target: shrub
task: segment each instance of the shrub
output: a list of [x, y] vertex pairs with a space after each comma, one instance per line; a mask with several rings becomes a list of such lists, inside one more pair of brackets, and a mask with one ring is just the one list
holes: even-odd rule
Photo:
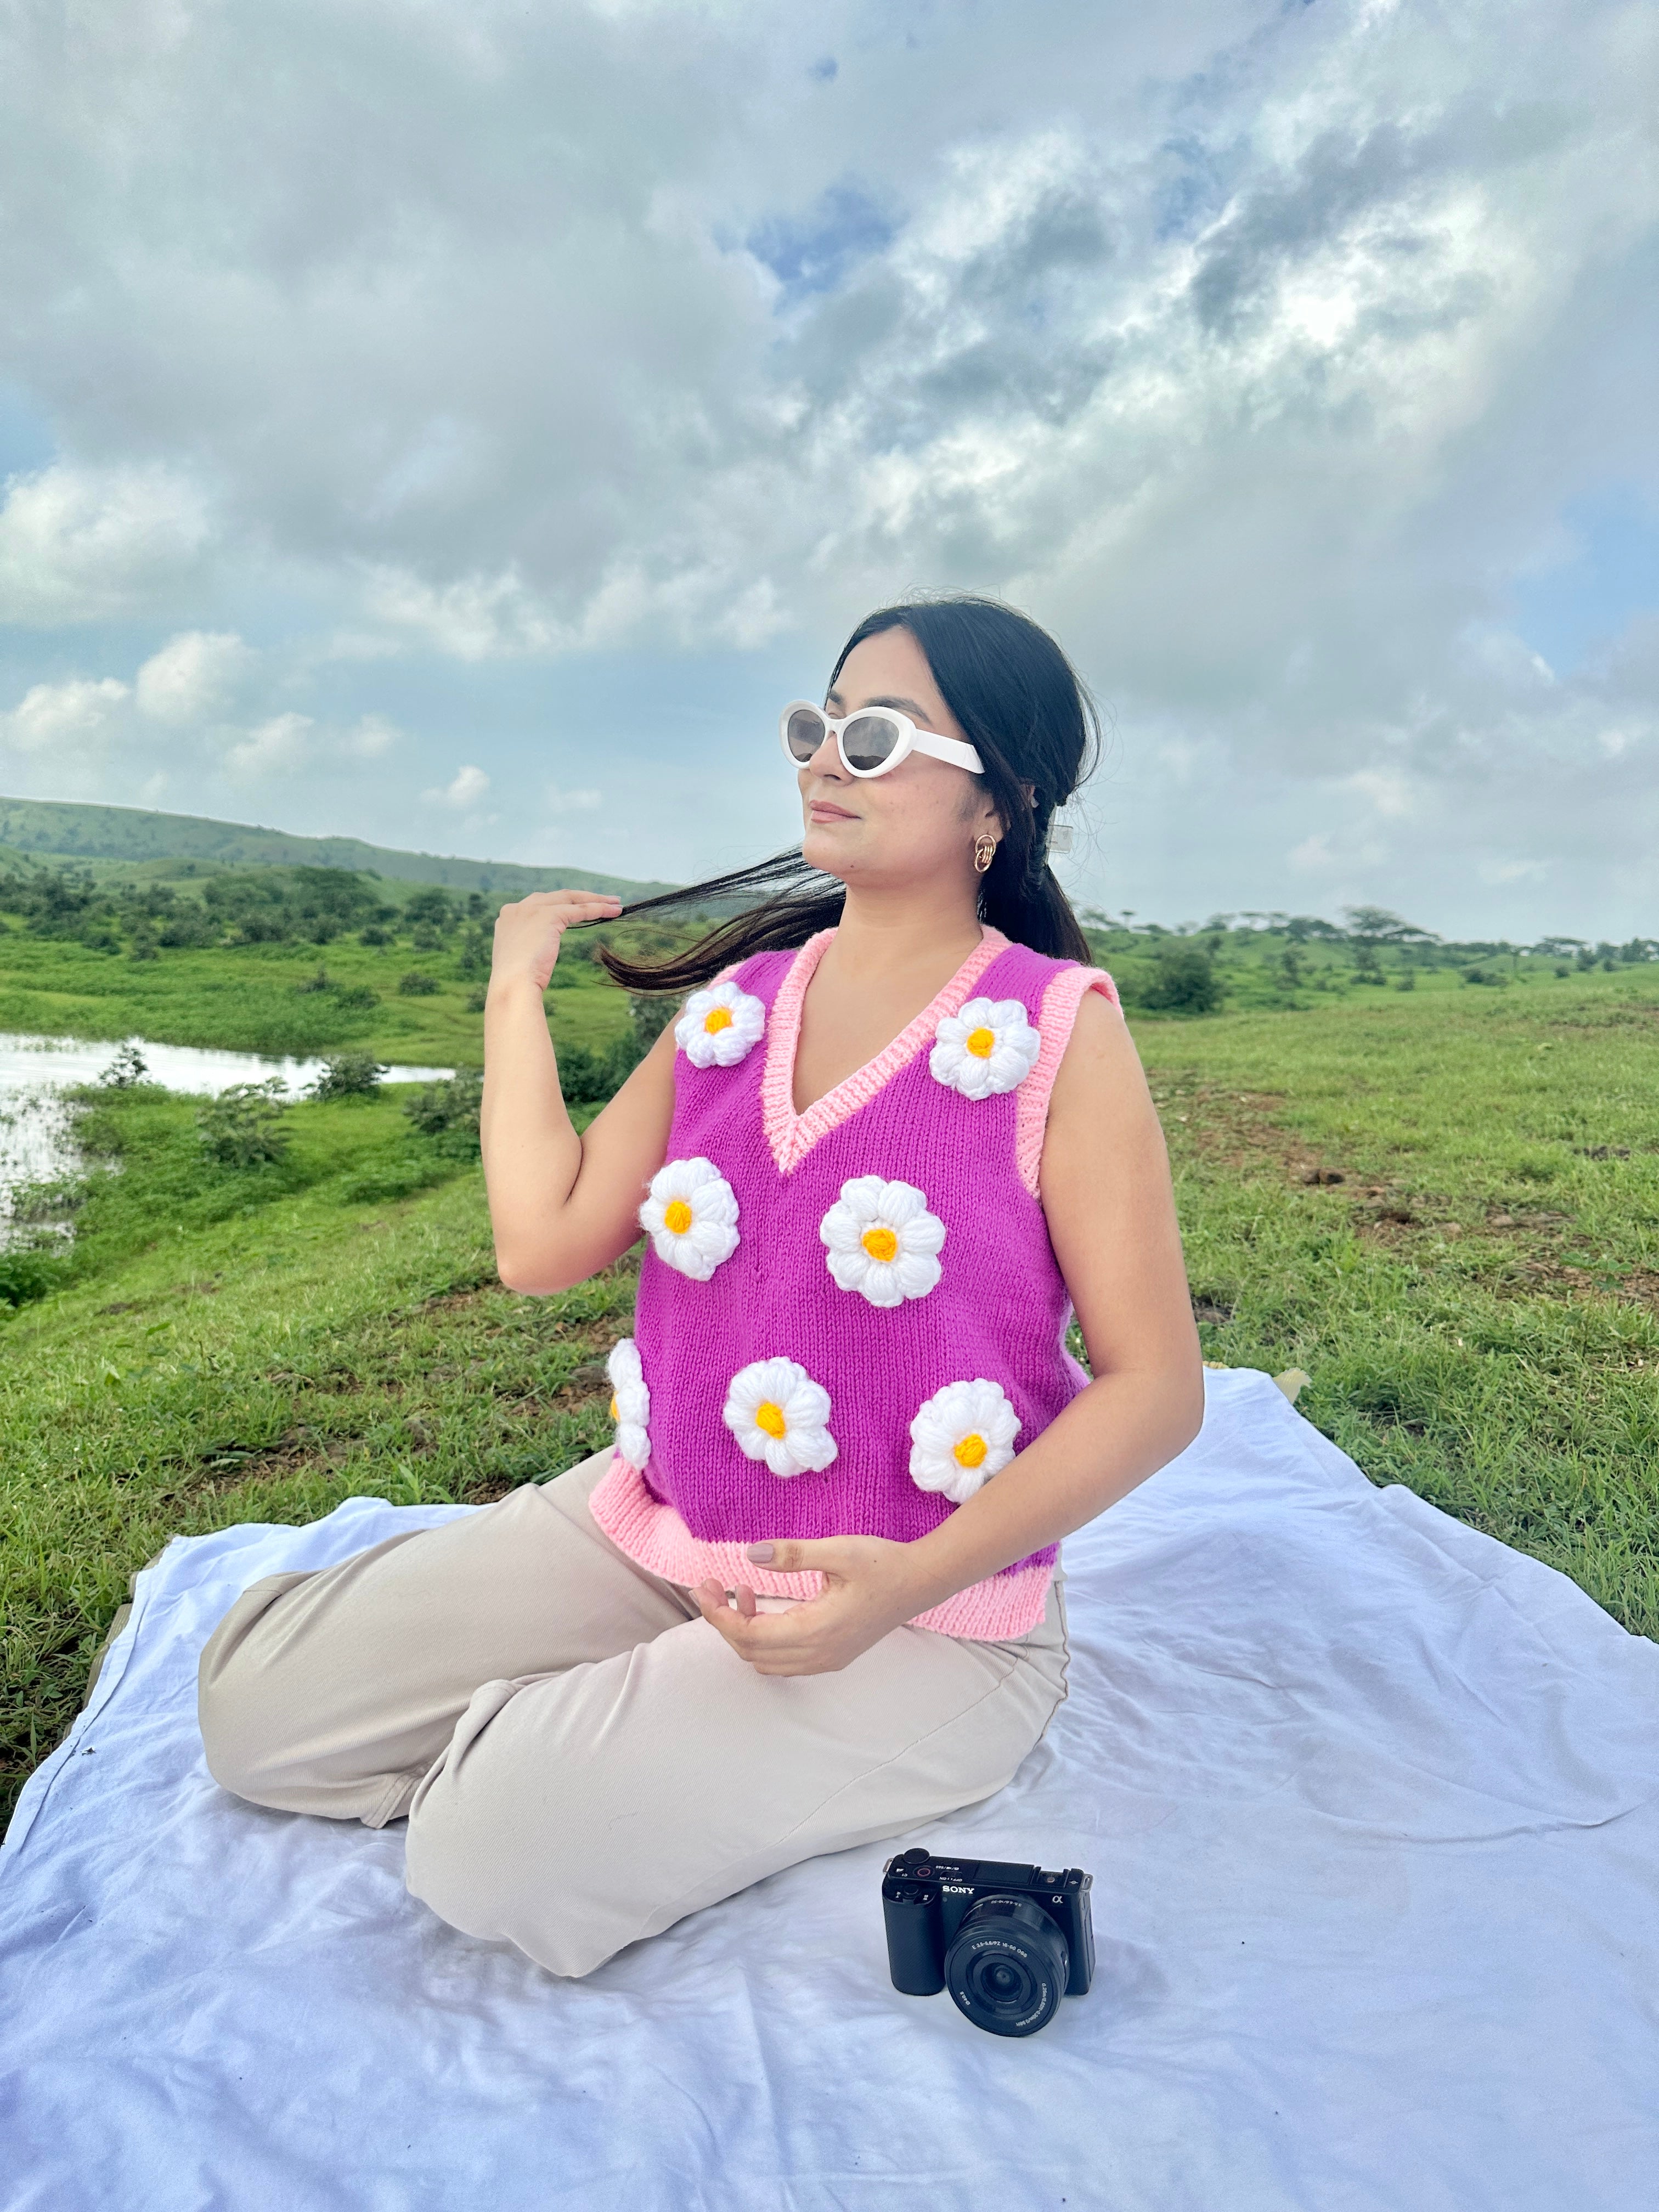
[[642, 1056], [636, 1036], [630, 1030], [617, 1040], [602, 1054], [579, 1045], [559, 1046], [557, 1060], [562, 1092], [568, 1105], [607, 1102], [621, 1086]]
[[678, 1015], [680, 1001], [674, 994], [655, 994], [645, 995], [630, 994], [629, 1001], [635, 1040], [638, 1047], [638, 1056], [642, 1058], [670, 1021]]
[[184, 908], [169, 918], [159, 931], [157, 941], [162, 946], [173, 949], [216, 945], [221, 941], [222, 927], [217, 919], [200, 907], [191, 905]]
[[1466, 984], [1483, 987], [1501, 988], [1509, 987], [1512, 978], [1499, 969], [1476, 964], [1462, 970], [1462, 980]]
[[403, 1110], [420, 1133], [432, 1139], [447, 1157], [471, 1158], [478, 1154], [483, 1069], [463, 1066], [445, 1082], [422, 1089], [406, 1102]]
[[1224, 991], [1211, 954], [1203, 945], [1177, 936], [1161, 939], [1154, 953], [1152, 975], [1139, 986], [1138, 1002], [1147, 1009], [1204, 1015], [1218, 1010]]
[[308, 1087], [309, 1095], [319, 1101], [350, 1097], [371, 1096], [378, 1092], [386, 1068], [366, 1051], [348, 1051], [325, 1058], [320, 1073]]
[[301, 994], [317, 994], [332, 991], [336, 987], [325, 967], [321, 964], [313, 975], [294, 987], [296, 993]]
[[198, 1115], [197, 1124], [201, 1141], [209, 1156], [225, 1166], [244, 1170], [283, 1158], [291, 1139], [281, 1124], [288, 1109], [281, 1078], [271, 1078], [261, 1082], [233, 1085], [210, 1101]]
[[362, 945], [371, 947], [384, 947], [393, 941], [390, 932], [377, 925], [371, 925], [363, 928], [359, 933], [359, 940]]
[[435, 994], [441, 989], [437, 979], [422, 971], [410, 970], [400, 976], [397, 988], [401, 995], [421, 996]]
[[0, 1250], [0, 1306], [14, 1308], [42, 1297], [56, 1288], [64, 1273], [64, 1262], [61, 1255], [39, 1249], [15, 1248]]
[[610, 1054], [599, 1055], [580, 1045], [561, 1048], [556, 1054], [561, 1088], [567, 1104], [589, 1103], [605, 1100], [613, 1094], [617, 1085], [610, 1080]]
[[126, 1089], [133, 1087], [143, 1081], [148, 1072], [147, 1064], [136, 1046], [130, 1042], [121, 1046], [98, 1079], [100, 1085], [110, 1088]]
[[1386, 978], [1375, 945], [1362, 941], [1355, 951], [1354, 980], [1358, 984], [1386, 988]]

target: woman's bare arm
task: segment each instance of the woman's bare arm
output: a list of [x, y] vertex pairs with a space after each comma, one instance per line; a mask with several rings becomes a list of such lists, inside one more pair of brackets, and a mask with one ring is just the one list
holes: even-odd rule
[[564, 930], [574, 922], [614, 919], [620, 905], [613, 897], [577, 891], [539, 893], [503, 908], [496, 921], [494, 957], [485, 1011], [485, 1060], [481, 1141], [499, 1274], [507, 1287], [539, 1295], [568, 1287], [614, 1261], [639, 1238], [637, 1212], [646, 1185], [665, 1160], [673, 1103], [673, 1035], [668, 1029], [584, 1133], [577, 1133], [563, 1100], [543, 999]]

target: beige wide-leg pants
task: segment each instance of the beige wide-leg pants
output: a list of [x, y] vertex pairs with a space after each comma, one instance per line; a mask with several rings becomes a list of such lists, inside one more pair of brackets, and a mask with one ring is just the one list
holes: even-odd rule
[[583, 1976], [625, 1946], [803, 1858], [884, 1837], [988, 1796], [1009, 1781], [1065, 1696], [1064, 1601], [1056, 1586], [1042, 1624], [1022, 1639], [981, 1643], [901, 1626], [838, 1674], [762, 1677], [702, 1620], [688, 1592], [635, 1566], [597, 1527], [586, 1499], [611, 1460], [608, 1449], [559, 1477], [436, 1528], [393, 1538], [331, 1569], [267, 1577], [239, 1597], [203, 1651], [198, 1680], [201, 1724], [210, 1771], [226, 1789], [261, 1805], [379, 1826], [407, 1814], [407, 1887], [445, 1920], [475, 1936], [507, 1940], [556, 1974]]

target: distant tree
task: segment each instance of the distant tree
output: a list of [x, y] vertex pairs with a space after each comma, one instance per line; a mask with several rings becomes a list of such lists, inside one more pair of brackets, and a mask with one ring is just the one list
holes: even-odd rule
[[1138, 989], [1138, 1003], [1150, 1009], [1204, 1015], [1218, 1009], [1224, 992], [1212, 955], [1204, 945], [1176, 936], [1164, 939], [1156, 948], [1151, 977]]
[[1285, 924], [1285, 933], [1295, 943], [1321, 942], [1332, 943], [1342, 941], [1346, 933], [1336, 926], [1318, 916], [1302, 915], [1290, 918]]
[[416, 926], [424, 924], [440, 931], [448, 930], [457, 920], [456, 909], [447, 892], [439, 886], [421, 886], [410, 894], [404, 910], [406, 920]]
[[1351, 938], [1363, 943], [1397, 945], [1439, 942], [1436, 935], [1406, 921], [1393, 911], [1370, 905], [1346, 906], [1342, 910], [1347, 922], [1347, 933]]
[[1354, 970], [1355, 979], [1362, 984], [1376, 987], [1386, 987], [1386, 981], [1375, 941], [1363, 939], [1358, 945], [1355, 952]]

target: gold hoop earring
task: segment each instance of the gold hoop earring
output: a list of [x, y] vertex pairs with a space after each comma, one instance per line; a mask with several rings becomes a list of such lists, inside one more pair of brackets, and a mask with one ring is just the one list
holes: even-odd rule
[[974, 864], [976, 872], [983, 874], [988, 871], [995, 860], [998, 842], [987, 834], [981, 834], [975, 841], [974, 848]]

